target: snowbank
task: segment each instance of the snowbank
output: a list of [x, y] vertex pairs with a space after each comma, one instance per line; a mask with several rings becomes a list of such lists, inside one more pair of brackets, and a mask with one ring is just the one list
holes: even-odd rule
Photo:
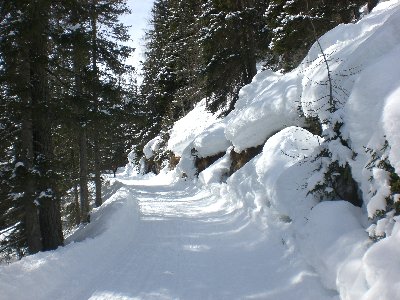
[[160, 144], [162, 141], [161, 137], [157, 136], [151, 140], [144, 146], [143, 151], [145, 158], [148, 159], [152, 158], [157, 151], [159, 150], [160, 146]]
[[200, 182], [205, 185], [215, 183], [220, 183], [226, 181], [227, 178], [230, 170], [231, 162], [230, 154], [231, 148], [228, 148], [225, 155], [221, 158], [219, 159], [209, 167], [200, 173], [198, 177]]
[[223, 121], [218, 121], [207, 128], [200, 134], [196, 137], [191, 145], [192, 148], [196, 149], [196, 155], [201, 158], [212, 156], [225, 151], [231, 144], [226, 138], [224, 133], [226, 125]]
[[387, 299], [395, 299], [399, 298], [400, 292], [400, 280], [399, 282], [400, 274], [400, 257], [399, 253], [400, 233], [399, 221], [398, 217], [391, 236], [378, 242], [370, 247], [370, 248], [366, 253], [363, 259], [363, 266], [366, 273], [366, 279], [370, 288], [366, 294], [360, 299], [364, 300]]
[[299, 126], [304, 123], [299, 116], [298, 109], [300, 102], [301, 88], [298, 84], [297, 70], [290, 73], [282, 75], [271, 71], [263, 71], [257, 74], [253, 79], [252, 83], [242, 88], [239, 94], [239, 98], [233, 111], [225, 118], [226, 124], [225, 135], [232, 143], [238, 153], [247, 148], [258, 146], [263, 144], [271, 135], [284, 128], [293, 125]]
[[213, 124], [217, 121], [217, 117], [208, 111], [206, 107], [206, 100], [204, 99], [196, 105], [194, 109], [187, 114], [187, 115], [176, 122], [170, 132], [170, 138], [168, 142], [167, 149], [172, 151], [176, 156], [182, 156], [184, 149], [192, 142], [196, 136], [203, 132], [206, 128]]
[[[301, 106], [305, 115], [311, 117], [318, 117], [322, 123], [333, 124], [337, 122], [343, 124], [342, 136], [348, 140], [352, 151], [357, 155], [354, 161], [352, 153], [337, 153], [337, 158], [342, 164], [349, 163], [352, 169], [352, 175], [359, 184], [363, 194], [363, 198], [368, 210], [368, 216], [373, 217], [376, 211], [386, 209], [386, 199], [390, 193], [388, 186], [388, 175], [384, 171], [365, 167], [373, 160], [372, 152], [383, 159], [388, 155], [390, 163], [394, 166], [398, 173], [400, 169], [400, 157], [397, 150], [400, 144], [400, 136], [397, 124], [400, 113], [400, 76], [398, 71], [400, 67], [400, 37], [398, 33], [400, 29], [400, 7], [398, 1], [387, 1], [378, 5], [371, 13], [355, 24], [340, 25], [327, 33], [319, 39], [329, 65], [334, 103], [330, 103], [328, 73], [319, 46], [315, 43], [298, 69], [302, 77], [302, 85]], [[389, 151], [384, 150], [386, 141], [389, 145]], [[331, 136], [332, 132], [326, 131], [326, 136]], [[334, 114], [329, 110], [334, 106]]]
[[[391, 147], [389, 150], [389, 161], [391, 161], [395, 170], [397, 174], [400, 174], [400, 152], [397, 150], [400, 149], [400, 132], [399, 128], [400, 112], [400, 86], [387, 97], [386, 104], [383, 113], [382, 117], [383, 121], [383, 127], [384, 133], [388, 142]], [[398, 59], [400, 56], [400, 47], [396, 49], [397, 54], [397, 58], [396, 62], [398, 66]], [[396, 75], [397, 79], [398, 85], [400, 81], [400, 76], [397, 71]], [[391, 61], [392, 64], [395, 61]]]
[[[129, 188], [123, 186], [120, 182], [116, 182], [111, 188], [115, 193], [91, 214], [91, 222], [71, 236], [66, 240], [69, 244], [54, 251], [43, 252], [26, 257], [19, 261], [8, 266], [0, 267], [0, 281], [1, 299], [17, 299], [21, 300], [42, 299], [89, 299], [94, 292], [98, 291], [112, 279], [107, 277], [110, 268], [119, 263], [122, 268], [135, 246], [134, 240], [137, 232], [139, 219], [139, 209], [136, 199], [132, 199], [133, 195]], [[18, 273], [18, 280], [14, 279]]]
[[298, 237], [298, 242], [305, 257], [308, 261], [319, 274], [323, 283], [327, 288], [340, 291], [341, 299], [358, 299], [367, 291], [367, 285], [362, 273], [362, 258], [368, 243], [368, 236], [363, 226], [362, 221], [363, 217], [360, 209], [347, 202], [341, 201], [330, 201], [320, 203], [313, 208], [308, 216], [305, 226], [299, 230]]

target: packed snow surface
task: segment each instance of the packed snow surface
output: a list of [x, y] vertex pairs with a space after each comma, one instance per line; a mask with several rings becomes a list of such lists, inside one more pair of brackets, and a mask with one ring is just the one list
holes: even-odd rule
[[294, 246], [286, 241], [287, 224], [283, 223], [274, 226], [275, 230], [269, 230], [268, 226], [252, 215], [253, 207], [237, 200], [221, 196], [220, 187], [196, 187], [185, 182], [172, 184], [160, 176], [139, 180], [116, 179], [109, 188], [115, 193], [92, 216], [92, 222], [69, 238], [70, 244], [57, 250], [33, 255], [0, 270], [0, 299], [49, 299], [251, 299], [306, 299], [313, 300], [336, 299], [334, 292], [327, 290], [322, 286], [316, 273], [306, 265]]

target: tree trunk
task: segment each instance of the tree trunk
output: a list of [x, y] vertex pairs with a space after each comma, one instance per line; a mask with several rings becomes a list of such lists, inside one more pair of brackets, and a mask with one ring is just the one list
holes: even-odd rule
[[79, 135], [79, 145], [80, 181], [80, 199], [81, 217], [81, 221], [85, 223], [89, 221], [89, 203], [88, 180], [88, 168], [87, 145], [87, 132], [86, 125], [84, 125], [80, 128]]
[[102, 185], [101, 179], [100, 162], [99, 149], [99, 145], [97, 137], [95, 137], [94, 140], [94, 161], [95, 181], [95, 190], [96, 194], [95, 199], [95, 203], [96, 207], [98, 207], [102, 205], [101, 187]]
[[[96, 10], [97, 0], [92, 0], [91, 15], [91, 24], [92, 30], [91, 34], [92, 52], [92, 69], [93, 73], [92, 92], [92, 99], [95, 113], [99, 112], [98, 111], [98, 79], [98, 71], [97, 62], [98, 58], [97, 47], [97, 18], [98, 18]], [[102, 203], [101, 188], [102, 183], [101, 180], [101, 176], [99, 144], [99, 139], [95, 134], [94, 139], [94, 162], [95, 184], [95, 203], [96, 207], [100, 207]]]
[[23, 207], [24, 205], [24, 213], [25, 233], [28, 247], [28, 251], [31, 255], [42, 250], [42, 242], [39, 218], [38, 208], [35, 202], [35, 197], [36, 185], [31, 171], [33, 166], [33, 136], [31, 114], [30, 109], [32, 108], [28, 106], [24, 110], [23, 114], [22, 129], [22, 155], [21, 159], [25, 165], [26, 173], [25, 183], [22, 184], [24, 192]]
[[[84, 88], [85, 68], [87, 64], [88, 53], [85, 44], [84, 32], [80, 30], [75, 30], [72, 43], [73, 51], [72, 56], [73, 62], [74, 80], [75, 86], [73, 104], [76, 116], [77, 128], [77, 137], [79, 153], [79, 175], [80, 197], [80, 221], [84, 223], [89, 222], [89, 202], [88, 179], [88, 160], [87, 139], [87, 135], [89, 100], [85, 89]], [[83, 22], [77, 12], [73, 10], [71, 22], [73, 24], [79, 24]]]
[[55, 197], [47, 197], [40, 200], [40, 208], [39, 212], [41, 233], [42, 235], [43, 250], [52, 250], [63, 244], [63, 237], [61, 221], [60, 202], [56, 201]]
[[22, 113], [21, 134], [21, 148], [19, 152], [19, 161], [23, 162], [25, 169], [25, 173], [21, 180], [25, 181], [20, 183], [24, 194], [23, 204], [24, 210], [24, 218], [25, 234], [27, 241], [28, 251], [31, 255], [42, 250], [42, 245], [38, 209], [35, 203], [35, 195], [36, 187], [32, 172], [34, 162], [33, 143], [32, 107], [30, 91], [28, 88], [29, 84], [30, 76], [28, 58], [28, 52], [23, 54], [25, 61], [22, 65], [21, 72], [21, 81], [26, 84], [25, 88], [21, 90]]
[[77, 177], [80, 175], [77, 175], [77, 170], [80, 170], [79, 169], [75, 163], [76, 161], [76, 156], [74, 148], [71, 148], [70, 157], [72, 158], [70, 158], [72, 162], [72, 170], [71, 179], [73, 182], [73, 188], [74, 200], [73, 204], [74, 210], [74, 215], [75, 225], [79, 225], [81, 222], [80, 208], [79, 201], [79, 191]]
[[34, 159], [35, 167], [40, 171], [40, 180], [38, 183], [38, 192], [40, 228], [42, 239], [43, 250], [49, 250], [54, 249], [63, 244], [63, 239], [60, 206], [60, 200], [57, 196], [57, 187], [52, 168], [53, 153], [51, 130], [51, 123], [49, 107], [50, 102], [49, 91], [49, 85], [47, 76], [48, 44], [47, 28], [49, 21], [49, 13], [51, 4], [51, 0], [37, 0], [32, 3], [31, 12], [32, 29], [29, 52], [30, 68], [30, 84], [33, 114], [33, 146], [35, 161]]
[[76, 181], [74, 184], [74, 208], [75, 220], [75, 224], [78, 225], [81, 223], [80, 209], [79, 200], [79, 194], [78, 185]]
[[42, 251], [42, 247], [41, 234], [39, 219], [38, 210], [34, 202], [30, 201], [30, 199], [26, 199], [24, 202], [24, 211], [25, 215], [24, 219], [25, 227], [25, 233], [27, 241], [28, 250], [29, 254], [33, 254]]

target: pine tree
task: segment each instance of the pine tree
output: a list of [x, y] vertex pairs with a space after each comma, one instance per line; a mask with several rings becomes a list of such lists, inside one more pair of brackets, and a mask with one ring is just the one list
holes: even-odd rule
[[123, 88], [120, 84], [120, 78], [130, 71], [122, 62], [128, 57], [132, 49], [119, 43], [128, 41], [127, 28], [118, 23], [118, 15], [128, 12], [125, 1], [83, 1], [71, 0], [64, 3], [63, 11], [65, 16], [61, 24], [66, 30], [61, 30], [56, 38], [63, 44], [62, 54], [63, 60], [57, 63], [65, 65], [60, 75], [62, 85], [70, 85], [71, 89], [65, 89], [64, 99], [68, 101], [67, 108], [71, 113], [73, 120], [65, 119], [64, 126], [72, 123], [77, 136], [76, 140], [79, 146], [80, 194], [81, 221], [88, 222], [89, 206], [89, 193], [88, 188], [89, 172], [93, 169], [95, 186], [95, 205], [99, 206], [102, 202], [101, 195], [101, 176], [103, 161], [111, 158], [101, 155], [102, 139], [97, 131], [104, 131], [113, 118], [112, 111], [122, 100]]
[[[0, 31], [0, 107], [0, 154], [0, 185], [1, 189], [0, 202], [0, 231], [5, 238], [1, 241], [0, 252], [20, 257], [25, 254], [56, 248], [63, 243], [60, 209], [60, 199], [70, 193], [74, 194], [72, 204], [75, 223], [80, 221], [76, 211], [80, 206], [83, 211], [81, 221], [87, 221], [89, 210], [89, 192], [87, 188], [90, 172], [94, 172], [98, 188], [97, 205], [100, 205], [100, 172], [104, 171], [110, 160], [118, 160], [118, 165], [122, 164], [125, 142], [119, 134], [113, 143], [122, 144], [118, 155], [113, 155], [112, 150], [100, 151], [103, 147], [108, 148], [107, 139], [103, 139], [95, 129], [107, 128], [107, 123], [114, 124], [110, 133], [126, 125], [132, 118], [123, 121], [120, 114], [114, 116], [115, 111], [125, 109], [128, 97], [132, 96], [124, 79], [132, 71], [122, 63], [132, 50], [120, 43], [128, 40], [126, 28], [119, 23], [118, 18], [120, 14], [127, 12], [125, 1], [90, 1], [68, 0], [64, 1], [34, 0], [0, 1], [1, 26]], [[82, 205], [77, 204], [78, 191], [81, 195]]]
[[349, 23], [358, 18], [359, 7], [366, 2], [362, 0], [318, 1], [298, 0], [271, 0], [265, 14], [268, 30], [271, 35], [271, 40], [270, 47], [273, 51], [275, 58], [267, 63], [275, 69], [281, 69], [288, 71], [294, 68], [300, 63], [315, 40], [314, 32], [310, 24], [310, 20], [315, 24], [316, 34], [318, 38], [326, 32], [341, 23]]
[[204, 64], [202, 72], [206, 79], [206, 95], [209, 100], [209, 107], [212, 112], [222, 108], [226, 113], [232, 110], [237, 99], [240, 88], [244, 85], [250, 83], [256, 72], [256, 63], [259, 58], [259, 54], [265, 52], [265, 47], [258, 43], [265, 39], [263, 28], [263, 22], [261, 13], [267, 4], [267, 1], [253, 1], [249, 0], [237, 1], [227, 1], [209, 0], [203, 6], [203, 11], [200, 18], [201, 26], [201, 31], [200, 40], [203, 48]]
[[52, 7], [50, 1], [42, 0], [35, 1], [19, 1], [3, 3], [1, 12], [3, 16], [1, 57], [3, 64], [3, 73], [2, 79], [6, 88], [6, 100], [15, 101], [16, 107], [14, 116], [18, 132], [15, 136], [16, 140], [13, 144], [15, 148], [12, 163], [15, 167], [12, 171], [9, 196], [15, 200], [15, 208], [23, 207], [23, 222], [24, 237], [29, 252], [34, 253], [41, 250], [53, 249], [63, 244], [60, 210], [54, 167], [53, 147], [51, 133], [52, 127], [51, 110], [51, 99], [49, 91], [49, 82], [47, 74], [48, 65], [49, 43], [48, 38]]

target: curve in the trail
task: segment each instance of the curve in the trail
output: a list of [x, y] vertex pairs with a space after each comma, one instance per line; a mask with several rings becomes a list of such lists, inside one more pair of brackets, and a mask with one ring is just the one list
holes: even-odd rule
[[323, 288], [318, 277], [303, 261], [293, 245], [285, 240], [285, 226], [270, 228], [267, 223], [254, 218], [254, 211], [239, 201], [219, 197], [215, 190], [220, 187], [200, 188], [185, 184], [157, 185], [155, 180], [121, 180], [113, 182], [114, 193], [102, 207], [94, 212], [91, 223], [69, 238], [70, 244], [55, 251], [30, 256], [1, 270], [0, 277], [0, 299], [141, 299], [297, 299], [312, 300], [337, 299], [337, 294]]

